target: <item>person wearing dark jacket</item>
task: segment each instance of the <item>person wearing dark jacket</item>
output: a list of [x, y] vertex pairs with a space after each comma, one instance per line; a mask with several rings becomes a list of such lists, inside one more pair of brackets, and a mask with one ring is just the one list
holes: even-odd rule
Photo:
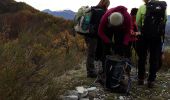
[[107, 9], [110, 4], [110, 1], [108, 0], [100, 0], [99, 4], [96, 6], [91, 8], [93, 9], [91, 10], [96, 9], [102, 9], [104, 11], [103, 14], [101, 12], [98, 16], [98, 13], [92, 12], [92, 16], [91, 21], [90, 23], [94, 24], [95, 22], [96, 26], [95, 24], [95, 29], [93, 33], [89, 33], [93, 35], [89, 36], [85, 36], [85, 39], [87, 46], [88, 51], [86, 52], [88, 53], [87, 56], [86, 68], [87, 70], [87, 77], [94, 78], [97, 76], [96, 73], [95, 69], [94, 62], [96, 58], [100, 58], [102, 56], [100, 55], [102, 51], [100, 51], [100, 48], [102, 48], [101, 45], [101, 41], [98, 37], [98, 28], [100, 20], [100, 19], [104, 13], [105, 13]]
[[[151, 22], [155, 22], [156, 21], [152, 21], [154, 17], [150, 16], [148, 18], [148, 16], [146, 17], [147, 11], [147, 6], [145, 6], [151, 2], [156, 1], [158, 0], [142, 0], [146, 3], [140, 7], [137, 13], [136, 20], [136, 24], [137, 22], [139, 32], [141, 32], [141, 35], [139, 39], [138, 47], [140, 47], [138, 55], [139, 59], [138, 60], [138, 85], [144, 85], [144, 81], [146, 77], [145, 72], [146, 74], [146, 70], [145, 66], [147, 58], [148, 52], [150, 53], [149, 58], [150, 67], [149, 68], [149, 75], [147, 80], [148, 88], [153, 88], [155, 84], [157, 70], [160, 63], [159, 63], [161, 55], [162, 43], [162, 36], [150, 36], [150, 34], [155, 34], [159, 33], [154, 31], [158, 29], [152, 30], [153, 32], [150, 31], [154, 26], [149, 25], [149, 26], [147, 26], [149, 21]], [[166, 12], [165, 10], [164, 18], [163, 23], [165, 24], [167, 19]], [[151, 19], [146, 21], [146, 18], [147, 18]], [[149, 29], [145, 29], [148, 28], [149, 27]]]

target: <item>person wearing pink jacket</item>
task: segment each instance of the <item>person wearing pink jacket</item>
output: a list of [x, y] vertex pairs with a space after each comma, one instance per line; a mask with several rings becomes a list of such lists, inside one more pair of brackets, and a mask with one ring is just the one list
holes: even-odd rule
[[117, 54], [121, 56], [127, 57], [127, 58], [131, 56], [128, 52], [129, 52], [129, 48], [128, 47], [129, 43], [131, 40], [131, 33], [133, 29], [132, 23], [131, 16], [127, 11], [127, 8], [123, 6], [117, 6], [117, 7], [109, 9], [103, 16], [100, 23], [98, 30], [98, 34], [101, 39], [102, 39], [104, 48], [103, 49], [103, 53], [104, 59], [106, 55], [110, 55], [111, 54], [111, 50], [109, 50], [113, 47], [114, 50], [113, 50], [115, 54]]

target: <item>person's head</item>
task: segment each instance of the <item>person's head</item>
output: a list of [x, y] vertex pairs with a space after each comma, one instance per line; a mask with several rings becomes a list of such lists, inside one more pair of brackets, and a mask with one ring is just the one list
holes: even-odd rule
[[110, 4], [110, 0], [100, 0], [100, 1], [97, 6], [104, 7], [106, 10], [108, 8]]
[[142, 0], [146, 3], [147, 3], [151, 0]]
[[115, 12], [111, 14], [108, 19], [110, 24], [110, 25], [117, 26], [122, 25], [124, 20], [124, 18], [122, 14], [118, 12]]
[[132, 8], [131, 10], [131, 14], [130, 12], [131, 16], [136, 16], [137, 12], [138, 12], [138, 8]]

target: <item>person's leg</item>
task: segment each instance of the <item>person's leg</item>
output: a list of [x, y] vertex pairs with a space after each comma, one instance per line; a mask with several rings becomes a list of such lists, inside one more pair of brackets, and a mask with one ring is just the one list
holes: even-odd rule
[[100, 60], [101, 62], [103, 53], [103, 46], [102, 41], [99, 37], [97, 40], [97, 45], [95, 54], [95, 58], [96, 60]]
[[[156, 77], [157, 70], [159, 65], [160, 56], [161, 48], [161, 39], [157, 39], [155, 40], [151, 40], [151, 43], [149, 47], [150, 53], [150, 64], [149, 73], [148, 82], [152, 82], [151, 83], [155, 81]], [[149, 84], [148, 85], [150, 88]]]
[[106, 68], [105, 64], [106, 60], [106, 56], [111, 54], [111, 50], [110, 52], [111, 48], [112, 47], [108, 44], [106, 44], [102, 42], [102, 55], [101, 59], [102, 63], [102, 67], [103, 71], [101, 73], [100, 72], [98, 76], [99, 76], [98, 82], [102, 85], [106, 86], [106, 79], [107, 81], [106, 76]]
[[86, 64], [87, 74], [88, 77], [96, 77], [94, 65], [95, 55], [96, 50], [97, 40], [94, 38], [90, 38], [86, 37], [85, 39], [87, 44], [87, 50], [88, 48], [87, 53], [87, 60]]
[[131, 61], [132, 53], [132, 42], [130, 43], [128, 44], [130, 45], [124, 46], [124, 50], [126, 50], [122, 52], [124, 52], [123, 56], [130, 59]]
[[138, 83], [139, 85], [143, 85], [144, 84], [145, 74], [146, 70], [145, 67], [147, 56], [147, 44], [146, 40], [143, 39], [139, 41], [138, 44], [138, 50], [139, 48], [138, 53], [138, 58], [139, 56], [138, 63]]
[[164, 56], [163, 58], [164, 54], [164, 53], [162, 49], [163, 49], [163, 43], [161, 42], [160, 52], [159, 57], [159, 64], [157, 69], [157, 73], [161, 68], [163, 63]]
[[160, 52], [160, 53], [159, 57], [160, 55], [159, 60], [159, 65], [157, 69], [157, 73], [161, 68], [163, 63], [162, 59], [163, 53], [164, 52]]

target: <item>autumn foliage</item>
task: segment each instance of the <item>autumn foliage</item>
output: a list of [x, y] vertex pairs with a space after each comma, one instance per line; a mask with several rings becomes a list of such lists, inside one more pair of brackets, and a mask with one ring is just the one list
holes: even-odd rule
[[82, 60], [86, 47], [84, 40], [82, 36], [78, 36], [74, 37], [72, 34], [72, 29], [73, 21], [65, 20], [61, 18], [57, 18], [47, 14], [38, 11], [28, 5], [24, 3], [17, 3], [12, 0], [1, 0], [0, 3], [0, 63], [0, 100], [22, 100], [26, 99], [35, 98], [41, 94], [39, 97], [50, 97], [49, 91], [48, 87], [44, 88], [46, 84], [50, 84], [54, 78], [59, 76], [71, 69], [77, 69]]

